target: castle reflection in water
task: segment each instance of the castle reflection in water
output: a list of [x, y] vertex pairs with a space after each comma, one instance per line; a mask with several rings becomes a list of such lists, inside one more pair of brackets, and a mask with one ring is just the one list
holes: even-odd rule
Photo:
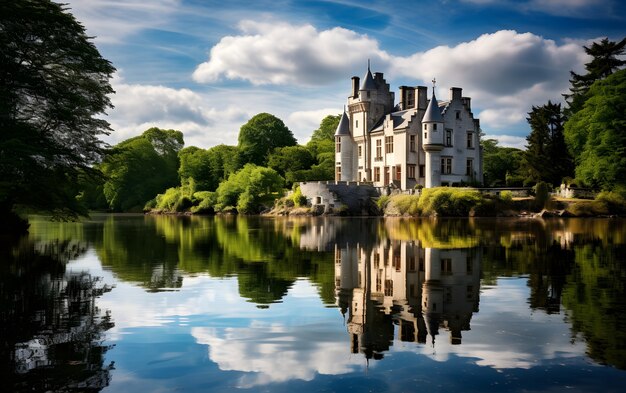
[[[431, 242], [413, 238], [409, 240], [391, 236], [380, 236], [380, 232], [369, 234], [359, 229], [336, 228], [333, 222], [326, 221], [313, 226], [310, 232], [302, 235], [300, 246], [304, 248], [330, 251], [334, 248], [335, 262], [335, 284], [337, 303], [346, 321], [347, 329], [350, 336], [352, 353], [362, 353], [368, 358], [380, 359], [396, 340], [434, 345], [438, 335], [447, 335], [450, 343], [454, 345], [462, 344], [462, 332], [469, 330], [472, 314], [478, 311], [481, 267], [481, 248], [471, 242], [464, 244], [426, 244]], [[393, 225], [393, 221], [387, 221], [384, 233], [394, 233], [388, 226]]]

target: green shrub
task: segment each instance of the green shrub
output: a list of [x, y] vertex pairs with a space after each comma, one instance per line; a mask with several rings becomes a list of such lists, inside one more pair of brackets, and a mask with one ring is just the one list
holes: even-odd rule
[[607, 213], [605, 214], [622, 214], [626, 213], [626, 198], [623, 192], [615, 191], [602, 191], [596, 196], [595, 201], [602, 204], [606, 207]]
[[415, 195], [396, 195], [391, 197], [391, 201], [396, 207], [401, 214], [415, 215], [419, 215], [419, 210], [418, 206], [419, 202], [419, 196]]
[[484, 199], [479, 191], [470, 189], [440, 187], [423, 190], [418, 202], [418, 210], [424, 215], [429, 215], [436, 214], [440, 216], [468, 216], [471, 209], [480, 203]]
[[501, 201], [505, 203], [509, 204], [511, 203], [513, 198], [513, 194], [512, 191], [506, 190], [504, 191], [502, 191], [499, 196]]
[[383, 211], [389, 202], [390, 200], [390, 196], [385, 195], [381, 195], [381, 196], [375, 199], [376, 206], [382, 211]]
[[186, 196], [183, 196], [179, 198], [174, 207], [175, 212], [183, 212], [187, 210], [192, 207], [193, 204], [190, 198]]
[[292, 195], [291, 200], [293, 201], [294, 205], [294, 206], [298, 206], [298, 207], [307, 205], [307, 198], [303, 195], [301, 191], [300, 186], [296, 186]]
[[551, 198], [550, 194], [552, 187], [548, 183], [541, 181], [536, 184], [533, 189], [535, 195], [535, 199], [534, 201], [536, 209], [540, 210], [548, 207]]
[[156, 208], [157, 204], [156, 198], [154, 198], [150, 200], [144, 205], [143, 211], [144, 209], [144, 212], [150, 211]]
[[156, 209], [164, 211], [174, 211], [177, 203], [181, 195], [180, 188], [168, 188], [164, 194], [158, 194], [156, 197]]

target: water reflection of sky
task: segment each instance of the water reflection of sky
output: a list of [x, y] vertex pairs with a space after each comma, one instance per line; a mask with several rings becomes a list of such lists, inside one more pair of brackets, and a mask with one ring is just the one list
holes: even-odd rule
[[147, 391], [224, 391], [234, 388], [256, 391], [413, 391], [425, 388], [430, 391], [498, 391], [529, 390], [608, 391], [626, 381], [625, 372], [596, 365], [585, 357], [585, 344], [580, 340], [573, 340], [563, 313], [549, 315], [540, 311], [532, 312], [528, 305], [529, 291], [526, 278], [498, 279], [497, 285], [481, 288], [479, 312], [473, 314], [470, 331], [464, 331], [462, 345], [450, 345], [445, 329], [440, 329], [434, 345], [395, 340], [383, 360], [366, 362], [362, 354], [350, 354], [350, 339], [340, 309], [324, 307], [315, 287], [306, 279], [297, 280], [282, 301], [264, 310], [240, 297], [236, 278], [214, 279], [206, 275], [185, 276], [181, 290], [151, 293], [136, 285], [116, 280], [111, 271], [102, 269], [95, 253], [91, 251], [68, 266], [69, 270], [86, 270], [117, 287], [97, 300], [101, 310], [110, 310], [116, 326], [107, 332], [112, 349], [106, 354], [107, 360], [116, 362], [108, 390], [116, 392]]

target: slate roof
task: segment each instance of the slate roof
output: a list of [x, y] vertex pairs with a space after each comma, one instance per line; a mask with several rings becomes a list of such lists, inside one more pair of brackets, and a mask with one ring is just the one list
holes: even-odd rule
[[344, 109], [344, 111], [341, 118], [335, 133], [335, 136], [343, 136], [345, 135], [350, 136], [349, 121], [349, 119]]
[[437, 101], [435, 95], [433, 88], [433, 93], [425, 113], [422, 119], [422, 122], [442, 122], [444, 121]]

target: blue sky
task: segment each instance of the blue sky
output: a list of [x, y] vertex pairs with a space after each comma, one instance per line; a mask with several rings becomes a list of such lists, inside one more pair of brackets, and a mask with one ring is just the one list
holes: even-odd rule
[[481, 0], [377, 1], [221, 0], [69, 0], [71, 11], [86, 27], [104, 57], [112, 61], [118, 71], [112, 83], [116, 93], [108, 119], [115, 131], [106, 141], [113, 143], [138, 135], [150, 126], [183, 130], [186, 144], [206, 148], [222, 143], [236, 145], [239, 127], [258, 112], [269, 112], [282, 119], [301, 143], [306, 143], [324, 115], [340, 113], [350, 91], [350, 77], [364, 75], [370, 58], [373, 71], [382, 71], [396, 94], [400, 85], [431, 85], [430, 79], [437, 78], [437, 98], [447, 99], [449, 86], [463, 87], [463, 96], [472, 97], [472, 109], [487, 137], [495, 137], [504, 145], [523, 147], [529, 129], [524, 118], [532, 105], [561, 100], [561, 93], [567, 91], [570, 69], [581, 73], [587, 58], [581, 46], [603, 37], [619, 40], [626, 36], [626, 5], [621, 0]]

